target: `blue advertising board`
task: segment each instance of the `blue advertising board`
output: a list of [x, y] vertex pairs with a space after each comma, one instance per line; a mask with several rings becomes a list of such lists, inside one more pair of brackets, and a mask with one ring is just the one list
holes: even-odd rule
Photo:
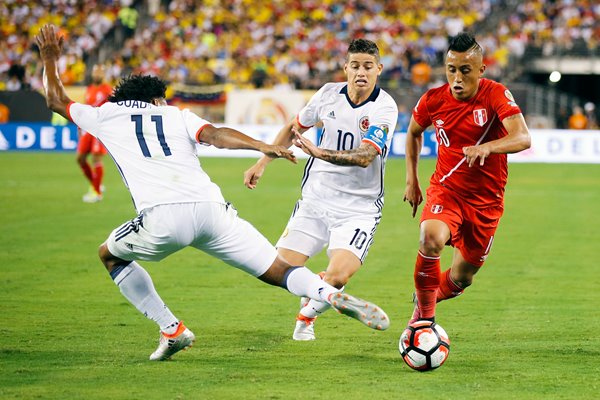
[[0, 124], [0, 151], [74, 151], [77, 147], [78, 137], [77, 126], [73, 124], [61, 125], [52, 125], [48, 123], [7, 123], [5, 124]]
[[[73, 151], [77, 148], [78, 136], [76, 125], [70, 123], [64, 126], [45, 123], [9, 123], [0, 125], [0, 151]], [[241, 125], [233, 127], [268, 143], [273, 141], [279, 130], [280, 126], [262, 126]], [[424, 132], [423, 148], [421, 153], [421, 157], [431, 157], [437, 155], [437, 144], [434, 130]], [[405, 132], [396, 131], [394, 135], [389, 153], [389, 157], [402, 157], [405, 153]], [[202, 148], [201, 156], [223, 156], [227, 157], [246, 156], [257, 156], [256, 152], [235, 151], [237, 152], [226, 151], [216, 152], [214, 148], [208, 151]], [[320, 129], [315, 134], [320, 135]], [[300, 150], [299, 155], [304, 156]]]

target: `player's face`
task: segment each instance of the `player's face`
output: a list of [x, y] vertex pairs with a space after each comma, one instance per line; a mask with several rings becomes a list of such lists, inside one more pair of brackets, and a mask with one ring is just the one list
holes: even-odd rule
[[375, 86], [377, 79], [381, 72], [383, 67], [382, 65], [378, 63], [376, 57], [370, 54], [356, 53], [351, 53], [349, 56], [347, 61], [344, 66], [344, 70], [346, 74], [348, 85], [355, 90], [360, 91], [371, 91]]
[[100, 64], [95, 64], [92, 70], [92, 80], [95, 84], [99, 84], [103, 82], [106, 72], [106, 70], [104, 66]]
[[482, 76], [485, 69], [481, 53], [477, 51], [457, 52], [451, 50], [447, 52], [446, 63], [446, 75], [453, 97], [459, 100], [467, 100], [473, 97], [477, 92], [479, 85], [479, 80]]

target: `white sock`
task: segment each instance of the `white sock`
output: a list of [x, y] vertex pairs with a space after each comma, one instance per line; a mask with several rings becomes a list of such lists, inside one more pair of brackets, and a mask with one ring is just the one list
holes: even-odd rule
[[308, 297], [314, 300], [321, 301], [329, 303], [329, 296], [332, 294], [340, 291], [322, 280], [319, 276], [315, 274], [305, 267], [295, 267], [287, 276], [285, 284], [288, 291], [297, 296], [302, 297]]
[[116, 267], [110, 274], [124, 296], [132, 304], [142, 313], [148, 318], [156, 322], [162, 331], [168, 334], [175, 332], [179, 321], [169, 309], [159, 296], [155, 289], [151, 278], [145, 269], [140, 266], [137, 262], [133, 261], [129, 265]]
[[[315, 318], [319, 316], [326, 311], [331, 308], [331, 305], [328, 303], [311, 299], [305, 306], [301, 308], [300, 313], [304, 316], [310, 318]], [[343, 292], [344, 287], [338, 290]]]
[[315, 318], [319, 316], [324, 312], [331, 308], [331, 305], [325, 302], [315, 300], [311, 299], [306, 306], [302, 307], [300, 311], [300, 314], [308, 318]]

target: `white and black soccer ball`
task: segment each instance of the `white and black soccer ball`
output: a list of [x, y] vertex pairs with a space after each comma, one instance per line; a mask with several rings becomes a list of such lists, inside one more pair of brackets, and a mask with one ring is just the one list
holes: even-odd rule
[[448, 357], [450, 348], [450, 342], [446, 331], [437, 323], [426, 320], [420, 320], [409, 325], [400, 336], [399, 345], [399, 350], [402, 357], [406, 364], [413, 369], [420, 371], [427, 371], [435, 369], [439, 367], [445, 362]]

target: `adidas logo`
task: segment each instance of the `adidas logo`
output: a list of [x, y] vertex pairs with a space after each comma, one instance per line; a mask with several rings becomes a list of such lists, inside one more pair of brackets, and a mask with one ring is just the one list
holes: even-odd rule
[[327, 116], [329, 118], [333, 119], [337, 118], [335, 116], [335, 114], [333, 110], [332, 111], [331, 110]]

